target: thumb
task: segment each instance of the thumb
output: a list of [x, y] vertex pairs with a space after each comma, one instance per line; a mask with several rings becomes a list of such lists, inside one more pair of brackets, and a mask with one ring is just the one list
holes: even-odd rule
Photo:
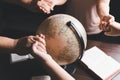
[[38, 52], [37, 47], [38, 42], [36, 42], [32, 45], [32, 49], [33, 53], [38, 53], [37, 50]]

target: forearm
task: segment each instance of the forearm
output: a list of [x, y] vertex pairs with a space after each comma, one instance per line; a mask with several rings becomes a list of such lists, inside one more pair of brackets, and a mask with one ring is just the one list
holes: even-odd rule
[[16, 44], [16, 39], [8, 38], [9, 37], [4, 37], [0, 36], [0, 53], [7, 52], [13, 52], [14, 49]]
[[109, 3], [110, 5], [110, 0], [98, 0], [97, 3], [97, 10], [98, 14], [100, 17], [101, 18], [105, 17], [103, 16], [108, 16], [109, 14], [110, 8]]
[[76, 80], [68, 73], [60, 66], [59, 66], [52, 58], [48, 60], [44, 63], [43, 63], [46, 67], [46, 69], [50, 74], [53, 80]]

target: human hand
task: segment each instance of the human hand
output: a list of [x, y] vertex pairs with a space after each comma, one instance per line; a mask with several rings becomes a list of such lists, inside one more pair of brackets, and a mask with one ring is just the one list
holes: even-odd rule
[[[59, 0], [22, 0], [21, 5], [22, 5], [29, 10], [33, 12], [41, 12], [41, 11], [48, 14], [51, 13], [51, 12], [53, 9], [55, 5], [59, 5], [58, 2], [59, 4]], [[61, 3], [61, 5], [62, 5], [62, 4]]]
[[108, 31], [106, 32], [110, 31], [110, 29], [109, 25], [113, 22], [115, 21], [115, 20], [114, 16], [110, 15], [106, 16], [104, 16], [101, 21], [100, 24], [99, 28], [104, 31]]
[[105, 15], [101, 21], [100, 28], [102, 30], [103, 30], [105, 35], [108, 36], [120, 36], [120, 23], [116, 22], [114, 16], [110, 15], [106, 16]]
[[37, 2], [37, 4], [41, 10], [45, 13], [49, 14], [53, 9], [55, 5], [55, 4], [54, 0], [41, 0]]
[[39, 7], [43, 12], [48, 14], [52, 12], [50, 11], [53, 11], [55, 6], [58, 5], [62, 5], [68, 0], [39, 0], [38, 2], [37, 0], [37, 4]]
[[20, 55], [23, 55], [28, 54], [32, 52], [32, 47], [33, 43], [37, 42], [35, 41], [40, 39], [39, 38], [38, 36], [25, 36], [27, 37], [23, 37], [19, 39], [16, 39], [16, 44], [14, 50], [14, 52]]
[[120, 23], [113, 21], [115, 22], [113, 22], [108, 25], [110, 29], [110, 30], [104, 33], [106, 36], [120, 36]]
[[20, 3], [17, 3], [21, 5], [19, 6], [22, 6], [28, 10], [32, 11], [33, 12], [43, 12], [49, 14], [52, 9], [53, 5], [52, 7], [52, 3], [51, 0], [50, 1], [48, 0], [20, 0]]
[[48, 53], [47, 55], [46, 47], [45, 36], [41, 34], [39, 36], [39, 40], [38, 40], [34, 43], [32, 47], [33, 53], [32, 55], [36, 57], [37, 57], [43, 61], [50, 60], [51, 57]]

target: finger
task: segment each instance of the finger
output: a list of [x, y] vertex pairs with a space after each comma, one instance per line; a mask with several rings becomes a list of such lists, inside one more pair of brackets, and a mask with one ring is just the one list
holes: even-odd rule
[[46, 0], [49, 7], [51, 8], [49, 9], [53, 11], [54, 9], [55, 4], [54, 3], [52, 0]]
[[49, 14], [50, 12], [50, 6], [45, 2], [38, 1], [37, 5], [38, 5], [41, 10], [45, 13]]
[[34, 43], [32, 47], [33, 53], [38, 54], [36, 55], [41, 55], [41, 52], [43, 52], [42, 48], [39, 47], [37, 42], [35, 43]]
[[103, 20], [100, 25], [100, 29], [104, 31], [105, 29], [105, 22]]
[[47, 14], [49, 14], [51, 11], [50, 6], [46, 4], [43, 6], [43, 7]]
[[112, 31], [110, 30], [112, 29], [108, 26], [107, 26], [105, 31], [108, 32]]
[[38, 46], [45, 50], [46, 50], [46, 44], [42, 43], [43, 42], [38, 42]]
[[32, 49], [34, 53], [38, 53], [37, 47], [35, 46], [37, 46], [37, 42], [33, 44]]
[[111, 16], [109, 20], [109, 25], [110, 23], [115, 21], [115, 17]]
[[41, 44], [38, 43], [40, 42], [37, 42], [33, 44], [33, 50], [35, 53], [46, 52], [46, 51], [45, 47]]
[[56, 5], [51, 5], [50, 9], [51, 9], [52, 12], [54, 10], [54, 6]]
[[35, 42], [35, 38], [34, 40], [35, 36], [28, 36], [29, 41], [34, 42]]
[[34, 36], [28, 36], [26, 44], [27, 47], [31, 47], [34, 42], [35, 44], [36, 40], [34, 38], [36, 37]]
[[44, 13], [49, 14], [50, 14], [50, 10], [48, 10], [48, 9], [43, 7], [39, 7]]
[[104, 21], [108, 23], [112, 20], [112, 16], [110, 15], [106, 16], [104, 16], [102, 21]]
[[38, 35], [38, 36], [44, 39], [45, 39], [45, 35], [41, 34]]
[[108, 21], [109, 19], [109, 17], [108, 16], [104, 16], [102, 19], [102, 21]]
[[38, 1], [37, 4], [39, 8], [40, 9], [45, 13], [47, 13], [43, 6], [45, 4], [41, 1]]
[[36, 35], [36, 41], [37, 41], [45, 45], [46, 47], [46, 43], [44, 35], [42, 35], [42, 36]]
[[39, 9], [41, 9], [45, 14], [46, 12], [43, 7], [40, 6]]
[[115, 20], [114, 16], [110, 15], [106, 16], [104, 16], [103, 19], [103, 21], [105, 21], [109, 23], [114, 22], [112, 21], [116, 21]]

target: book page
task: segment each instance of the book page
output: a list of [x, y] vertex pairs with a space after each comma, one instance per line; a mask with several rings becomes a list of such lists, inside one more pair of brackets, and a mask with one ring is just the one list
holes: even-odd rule
[[94, 47], [90, 49], [85, 51], [85, 52], [81, 60], [86, 66], [96, 74], [103, 80], [111, 80], [114, 76], [120, 72], [120, 63], [115, 60], [111, 57], [109, 56], [101, 50], [99, 49], [100, 48]]

